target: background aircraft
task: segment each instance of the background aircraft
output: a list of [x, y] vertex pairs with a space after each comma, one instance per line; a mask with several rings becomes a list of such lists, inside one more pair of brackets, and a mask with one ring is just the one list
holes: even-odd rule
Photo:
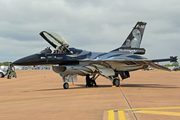
[[[64, 84], [63, 86], [65, 90], [69, 88], [68, 82], [77, 82], [77, 75], [86, 76], [86, 86], [92, 87], [95, 82], [96, 78], [100, 75], [110, 80], [113, 85], [119, 86], [120, 83], [119, 74], [123, 80], [131, 76], [128, 72], [140, 69], [145, 69], [149, 66], [164, 70], [171, 71], [167, 68], [154, 63], [155, 62], [161, 62], [166, 61], [175, 62], [177, 59], [177, 57], [171, 57], [167, 59], [163, 59], [149, 60], [141, 55], [145, 54], [145, 48], [140, 48], [140, 46], [145, 28], [146, 24], [145, 22], [138, 22], [134, 27], [125, 41], [122, 46], [109, 52], [95, 52], [87, 51], [70, 47], [64, 38], [63, 38], [57, 34], [49, 32], [43, 31], [40, 34], [45, 40], [55, 48], [53, 52], [49, 47], [39, 53], [28, 56], [18, 60], [12, 64], [19, 65], [44, 65], [51, 64], [54, 72], [55, 72], [61, 75], [63, 79]], [[89, 78], [90, 75], [93, 78]]]

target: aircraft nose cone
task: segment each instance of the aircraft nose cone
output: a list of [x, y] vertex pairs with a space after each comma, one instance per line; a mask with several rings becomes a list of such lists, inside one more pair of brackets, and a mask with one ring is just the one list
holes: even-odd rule
[[39, 58], [38, 57], [35, 53], [34, 55], [28, 56], [20, 59], [12, 63], [15, 65], [35, 65]]

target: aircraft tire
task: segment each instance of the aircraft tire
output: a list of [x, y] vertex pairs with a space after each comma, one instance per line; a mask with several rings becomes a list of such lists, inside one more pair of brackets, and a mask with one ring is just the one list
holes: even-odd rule
[[93, 86], [93, 82], [91, 81], [88, 86], [91, 87]]
[[63, 84], [64, 89], [68, 89], [69, 88], [69, 84], [67, 82]]
[[3, 78], [4, 77], [3, 73], [0, 72], [0, 78]]
[[119, 87], [120, 83], [120, 80], [118, 79], [114, 79], [113, 81], [113, 85], [116, 85], [116, 87]]
[[86, 86], [87, 87], [92, 87], [93, 86], [93, 82], [91, 81], [87, 83]]

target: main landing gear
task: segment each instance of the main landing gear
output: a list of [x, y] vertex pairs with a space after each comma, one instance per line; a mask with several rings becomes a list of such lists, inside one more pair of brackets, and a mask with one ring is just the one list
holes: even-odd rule
[[120, 85], [120, 80], [118, 76], [118, 74], [115, 76], [109, 76], [108, 79], [112, 82], [113, 86], [119, 87]]
[[120, 83], [120, 80], [118, 79], [114, 79], [113, 81], [113, 85], [116, 85], [114, 86], [119, 87]]
[[88, 82], [87, 80], [86, 87], [94, 87], [92, 86], [98, 87], [95, 81], [96, 80], [89, 80]]
[[[92, 86], [98, 87], [95, 81], [96, 79], [99, 75], [98, 73], [97, 77], [95, 73], [92, 78], [89, 77], [89, 73], [87, 76], [86, 74], [86, 87], [94, 87]], [[96, 77], [95, 78], [95, 76], [96, 76]]]
[[[98, 87], [95, 81], [99, 75], [100, 74], [95, 73], [91, 79], [89, 74], [87, 75], [86, 76], [86, 87], [94, 87], [92, 86]], [[120, 85], [120, 80], [118, 76], [108, 76], [110, 77], [105, 77], [108, 78], [110, 81], [111, 79], [112, 84], [117, 87], [121, 86]], [[71, 79], [66, 80], [64, 77], [63, 82], [66, 82], [63, 84], [63, 88], [66, 89], [70, 88], [69, 87], [68, 81], [69, 83]], [[76, 79], [74, 78], [75, 79], [71, 82], [74, 82], [74, 80], [77, 81], [77, 77]]]

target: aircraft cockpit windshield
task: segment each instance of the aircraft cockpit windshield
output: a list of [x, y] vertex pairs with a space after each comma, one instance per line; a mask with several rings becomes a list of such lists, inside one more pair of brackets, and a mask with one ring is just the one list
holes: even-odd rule
[[59, 35], [58, 34], [44, 31], [43, 30], [40, 34], [48, 43], [52, 45], [55, 49], [53, 52], [54, 53], [65, 53], [70, 52], [68, 43], [67, 43], [65, 39]]

